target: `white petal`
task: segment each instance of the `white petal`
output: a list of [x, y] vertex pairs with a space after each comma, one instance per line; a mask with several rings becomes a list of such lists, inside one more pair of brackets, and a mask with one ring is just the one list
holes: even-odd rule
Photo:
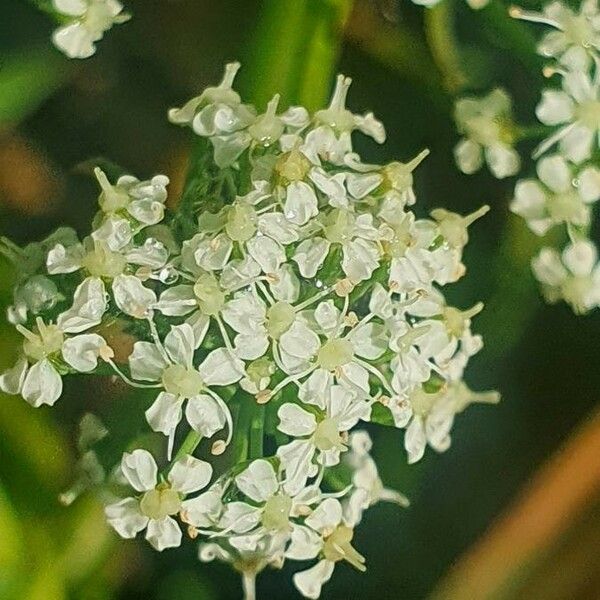
[[[293, 575], [293, 583], [303, 596], [312, 600], [316, 600], [320, 597], [322, 585], [331, 579], [334, 569], [335, 563], [327, 560], [322, 560], [314, 566], [304, 571], [298, 572]], [[418, 0], [420, 4], [426, 0]]]
[[197, 527], [210, 527], [216, 522], [220, 515], [222, 507], [222, 495], [220, 489], [213, 489], [214, 486], [207, 491], [192, 499], [186, 500], [182, 503], [182, 511], [185, 515], [185, 522]]
[[147, 450], [141, 449], [137, 449], [130, 453], [124, 453], [121, 462], [121, 470], [126, 479], [135, 490], [139, 492], [144, 492], [154, 488], [157, 482], [158, 469], [155, 461], [152, 455]]
[[172, 326], [164, 341], [164, 347], [173, 363], [181, 365], [191, 369], [195, 346], [195, 336], [192, 327], [187, 323]]
[[563, 260], [566, 267], [576, 276], [585, 277], [591, 274], [597, 259], [597, 250], [593, 242], [587, 240], [583, 241], [578, 241], [568, 246], [563, 253]]
[[44, 404], [52, 406], [61, 397], [63, 386], [61, 377], [53, 366], [47, 359], [44, 359], [36, 363], [30, 368], [25, 377], [21, 393], [24, 399], [34, 407], [38, 407]]
[[327, 370], [318, 368], [312, 373], [300, 387], [298, 393], [299, 399], [303, 402], [315, 405], [322, 409], [325, 409], [325, 401], [329, 394], [329, 390], [333, 384], [333, 374]]
[[172, 436], [182, 417], [182, 409], [183, 399], [166, 392], [161, 392], [157, 397], [153, 404], [146, 410], [145, 414], [147, 422], [154, 431], [160, 432], [169, 437]]
[[107, 505], [104, 510], [108, 522], [120, 536], [126, 539], [134, 538], [136, 534], [145, 529], [148, 523], [149, 519], [140, 512], [139, 503], [135, 498], [126, 498], [118, 502]]
[[298, 265], [301, 275], [306, 278], [313, 278], [316, 274], [318, 270], [322, 265], [329, 251], [330, 243], [323, 238], [317, 237], [305, 240], [299, 244], [294, 255], [293, 259]]
[[277, 427], [279, 431], [291, 436], [298, 437], [311, 435], [316, 430], [316, 419], [314, 415], [306, 411], [295, 404], [289, 403], [285, 403], [279, 409], [277, 413], [280, 421]]
[[135, 342], [133, 351], [128, 360], [131, 374], [134, 379], [145, 381], [160, 381], [162, 377], [163, 372], [169, 365], [156, 345], [152, 343], [139, 341], [141, 342]]
[[227, 302], [222, 312], [223, 319], [238, 333], [248, 334], [252, 334], [262, 327], [266, 317], [266, 307], [263, 301], [251, 292], [244, 292], [236, 295], [235, 298]]
[[567, 158], [573, 162], [578, 164], [590, 158], [592, 153], [592, 149], [594, 145], [595, 133], [593, 130], [585, 126], [577, 124], [566, 133], [562, 138], [559, 145], [561, 153]]
[[175, 490], [183, 494], [189, 494], [200, 490], [206, 487], [212, 477], [213, 469], [209, 463], [189, 455], [187, 455], [176, 461], [168, 475], [168, 479]]
[[511, 147], [501, 144], [497, 144], [486, 148], [485, 153], [486, 159], [492, 173], [496, 178], [500, 179], [514, 175], [519, 171], [520, 165], [520, 158], [518, 153]]
[[89, 30], [82, 23], [76, 22], [59, 28], [54, 31], [52, 37], [53, 43], [70, 58], [87, 58], [93, 55], [95, 51], [94, 41], [96, 41], [98, 34]]
[[342, 520], [342, 507], [339, 501], [334, 498], [327, 498], [306, 518], [305, 523], [313, 529], [320, 532], [334, 529], [339, 525]]
[[226, 416], [221, 407], [212, 397], [205, 394], [201, 394], [189, 400], [186, 407], [186, 418], [191, 427], [204, 437], [209, 438], [224, 428], [227, 421]]
[[343, 251], [342, 268], [350, 280], [355, 283], [369, 279], [372, 275], [373, 271], [378, 267], [380, 255], [377, 245], [373, 242], [359, 238], [347, 243], [343, 245]]
[[542, 94], [542, 98], [536, 109], [536, 115], [541, 122], [547, 125], [556, 125], [568, 122], [573, 118], [574, 105], [571, 99], [564, 91], [548, 90], [543, 90]]
[[303, 181], [297, 181], [289, 184], [286, 191], [286, 199], [284, 205], [284, 214], [287, 220], [298, 225], [304, 225], [311, 218], [318, 214], [318, 203], [316, 195], [312, 187]]
[[14, 366], [0, 375], [0, 389], [5, 393], [13, 395], [20, 394], [22, 389], [24, 380], [28, 370], [28, 362], [24, 357], [20, 357]]
[[563, 193], [567, 191], [571, 188], [572, 174], [564, 158], [558, 154], [550, 157], [545, 157], [539, 160], [536, 167], [537, 172], [540, 179], [548, 188], [557, 193]]
[[295, 560], [309, 560], [316, 557], [319, 553], [323, 545], [323, 541], [320, 535], [310, 528], [300, 525], [293, 525], [291, 536], [291, 541], [285, 553], [286, 557]]
[[321, 345], [319, 338], [306, 324], [296, 320], [286, 332], [280, 337], [280, 346], [285, 352], [294, 357], [302, 359], [308, 359], [314, 356], [318, 351]]
[[410, 465], [420, 460], [424, 454], [426, 443], [426, 436], [421, 418], [415, 417], [408, 426], [405, 433], [404, 445], [408, 455], [408, 461]]
[[92, 238], [96, 241], [102, 242], [112, 251], [118, 252], [130, 243], [133, 237], [133, 232], [130, 224], [128, 220], [119, 218], [107, 218], [101, 226], [92, 232]]
[[58, 244], [48, 252], [46, 263], [49, 274], [71, 273], [81, 269], [81, 262], [84, 254], [83, 247], [79, 244], [66, 248], [62, 244]]
[[104, 284], [100, 278], [88, 277], [78, 286], [74, 293], [74, 298], [72, 307], [57, 317], [57, 326], [63, 331], [67, 333], [78, 333], [99, 324], [107, 308], [107, 298]]
[[277, 272], [281, 264], [287, 260], [282, 246], [274, 240], [266, 236], [257, 236], [248, 241], [246, 245], [249, 254], [259, 265], [263, 272], [269, 274]]
[[113, 280], [112, 288], [116, 304], [123, 313], [138, 319], [147, 319], [151, 314], [152, 308], [156, 305], [157, 299], [156, 294], [151, 290], [143, 286], [142, 282], [136, 276], [126, 275], [119, 275]]
[[275, 299], [284, 302], [293, 303], [298, 299], [300, 291], [300, 282], [293, 269], [291, 264], [283, 264], [275, 275], [277, 276], [273, 280], [269, 282], [269, 288]]
[[67, 339], [64, 343], [62, 349], [62, 356], [66, 363], [79, 372], [91, 372], [97, 367], [98, 359], [102, 350], [107, 347], [107, 343], [100, 335], [94, 334], [83, 334]]
[[160, 296], [156, 308], [167, 316], [182, 316], [188, 314], [197, 307], [197, 300], [191, 285], [182, 284], [166, 289]]
[[198, 368], [201, 376], [206, 385], [213, 385], [222, 386], [231, 384], [240, 380], [244, 375], [244, 364], [228, 350], [224, 348], [220, 348], [210, 352]]
[[481, 146], [472, 140], [464, 138], [455, 146], [454, 155], [458, 167], [464, 174], [473, 174], [481, 168], [483, 161], [483, 154]]
[[218, 525], [225, 529], [229, 529], [236, 533], [246, 533], [255, 527], [259, 522], [262, 511], [259, 509], [246, 503], [234, 501], [226, 504], [223, 515]]
[[600, 197], [600, 170], [595, 167], [590, 167], [585, 168], [578, 176], [579, 182], [579, 193], [583, 201], [587, 203], [592, 203], [597, 201]]
[[169, 516], [159, 521], [157, 520], [150, 520], [147, 527], [146, 535], [146, 539], [158, 552], [168, 548], [177, 547], [181, 544], [182, 534], [179, 526], [175, 520]]
[[247, 468], [235, 478], [235, 483], [239, 490], [252, 500], [256, 502], [264, 502], [274, 495], [278, 488], [278, 480], [273, 466], [266, 460], [260, 459], [252, 462]]

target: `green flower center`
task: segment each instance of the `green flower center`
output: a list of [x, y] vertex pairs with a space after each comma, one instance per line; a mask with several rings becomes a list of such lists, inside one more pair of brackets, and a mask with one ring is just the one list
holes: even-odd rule
[[161, 520], [170, 515], [177, 514], [181, 508], [181, 499], [178, 493], [166, 484], [161, 484], [154, 489], [147, 491], [143, 496], [140, 502], [140, 509], [142, 513], [149, 518], [155, 520]]
[[197, 280], [194, 286], [194, 291], [200, 311], [204, 314], [210, 316], [215, 316], [222, 310], [225, 303], [225, 293], [221, 290], [215, 277], [211, 273], [207, 273], [200, 276]]
[[336, 339], [328, 340], [320, 349], [317, 356], [317, 362], [320, 367], [327, 370], [332, 371], [352, 361], [354, 357], [354, 350], [351, 342], [345, 339]]
[[266, 328], [268, 333], [271, 338], [277, 340], [289, 329], [293, 322], [295, 317], [295, 311], [292, 305], [285, 302], [277, 302], [268, 309], [267, 312]]
[[354, 219], [352, 214], [347, 211], [339, 209], [334, 209], [328, 216], [325, 223], [324, 233], [326, 237], [330, 242], [344, 244], [352, 239], [354, 231]]
[[277, 494], [270, 497], [266, 502], [261, 519], [263, 526], [267, 529], [273, 531], [280, 531], [289, 529], [289, 517], [292, 506], [292, 499], [288, 496], [284, 494]]
[[180, 397], [190, 398], [200, 394], [204, 387], [204, 383], [199, 373], [192, 368], [187, 368], [181, 365], [171, 365], [163, 371], [162, 382], [165, 391]]
[[365, 558], [352, 547], [351, 542], [353, 538], [353, 530], [345, 525], [339, 525], [326, 539], [323, 548], [323, 554], [325, 559], [334, 562], [345, 560], [357, 569], [361, 571], [365, 571]]
[[38, 317], [36, 322], [38, 333], [33, 333], [21, 326], [16, 326], [25, 338], [23, 342], [23, 349], [26, 355], [30, 358], [37, 361], [59, 352], [62, 348], [64, 341], [64, 334], [56, 325], [50, 324], [45, 324], [42, 319]]
[[600, 101], [588, 101], [579, 105], [576, 110], [576, 115], [579, 121], [580, 121], [587, 127], [591, 129], [600, 129]]
[[122, 255], [112, 251], [102, 244], [96, 244], [93, 250], [87, 253], [82, 260], [82, 265], [92, 277], [101, 277], [113, 279], [124, 272], [126, 265], [126, 258]]
[[314, 434], [314, 444], [322, 452], [328, 451], [336, 448], [341, 451], [346, 447], [340, 435], [337, 419], [331, 418], [326, 418], [318, 424]]
[[227, 213], [227, 218], [225, 228], [227, 234], [232, 241], [245, 242], [252, 238], [256, 232], [257, 226], [256, 227], [257, 216], [253, 207], [247, 204], [239, 203], [230, 207]]
[[284, 182], [294, 182], [304, 180], [311, 168], [311, 163], [305, 155], [294, 148], [293, 150], [282, 155], [277, 161], [275, 166], [275, 170]]

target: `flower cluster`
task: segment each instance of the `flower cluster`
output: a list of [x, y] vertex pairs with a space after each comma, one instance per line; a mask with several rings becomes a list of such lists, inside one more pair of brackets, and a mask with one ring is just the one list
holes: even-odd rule
[[52, 39], [55, 46], [70, 58], [82, 59], [91, 57], [95, 52], [95, 43], [101, 40], [106, 32], [115, 24], [125, 23], [131, 17], [123, 11], [123, 5], [117, 0], [52, 0], [52, 8], [61, 24], [53, 33]]
[[531, 155], [536, 162], [535, 175], [517, 181], [510, 209], [525, 220], [533, 233], [538, 236], [552, 235], [553, 244], [560, 238], [569, 242], [562, 254], [546, 245], [532, 261], [533, 272], [541, 285], [544, 296], [550, 302], [566, 301], [576, 313], [585, 313], [600, 305], [600, 280], [594, 276], [597, 252], [589, 236], [594, 205], [600, 198], [600, 166], [597, 159], [600, 129], [600, 11], [596, 0], [583, 0], [578, 12], [558, 1], [550, 2], [539, 14], [514, 7], [509, 10], [512, 17], [547, 25], [554, 29], [545, 34], [538, 46], [539, 54], [552, 61], [543, 71], [546, 77], [556, 79], [557, 85], [543, 90], [535, 113], [540, 124], [529, 128], [518, 126], [513, 122], [510, 98], [506, 92], [497, 90], [482, 98], [463, 98], [456, 102], [455, 118], [459, 132], [464, 135], [454, 151], [459, 169], [468, 174], [475, 172], [481, 167], [484, 155], [494, 177], [501, 178], [517, 174], [521, 166], [520, 158], [514, 147], [515, 143], [532, 136], [545, 136]]
[[[249, 581], [267, 565], [281, 566], [285, 560], [317, 561], [294, 577], [295, 586], [308, 598], [315, 598], [341, 560], [363, 571], [365, 560], [352, 546], [353, 532], [366, 509], [382, 499], [405, 505], [405, 497], [384, 487], [370, 454], [371, 442], [366, 432], [355, 429], [362, 421], [390, 425], [404, 430], [404, 445], [410, 464], [421, 459], [428, 445], [440, 453], [448, 448], [454, 418], [472, 402], [497, 403], [498, 394], [472, 392], [462, 379], [469, 359], [482, 348], [482, 339], [471, 331], [472, 319], [484, 308], [481, 303], [464, 310], [448, 305], [441, 289], [465, 275], [462, 257], [471, 224], [488, 210], [486, 206], [465, 217], [439, 208], [423, 219], [414, 215], [413, 171], [428, 152], [404, 163], [366, 164], [352, 148], [352, 133], [357, 130], [382, 144], [386, 131], [371, 113], [356, 116], [345, 105], [351, 80], [339, 75], [329, 107], [311, 114], [301, 106], [280, 110], [276, 95], [261, 114], [231, 87], [239, 64], [228, 64], [222, 82], [168, 114], [173, 123], [192, 128], [203, 148], [175, 212], [165, 209], [168, 179], [160, 174], [145, 182], [125, 175], [112, 182], [101, 169], [94, 171], [102, 191], [90, 234], [80, 241], [73, 231], [63, 229], [42, 242], [20, 249], [4, 239], [2, 249], [19, 267], [10, 318], [24, 338], [17, 364], [0, 377], [0, 389], [23, 397], [34, 406], [55, 404], [61, 394], [63, 376], [73, 373], [114, 373], [130, 386], [150, 389], [145, 419], [165, 448], [159, 462], [135, 440], [107, 482], [112, 498], [106, 507], [107, 520], [122, 537], [132, 538], [141, 531], [157, 551], [180, 545], [183, 535], [202, 538], [199, 558], [228, 560]], [[106, 329], [116, 323], [136, 340], [128, 357], [109, 344]], [[204, 456], [219, 455], [220, 474], [193, 453], [203, 439], [210, 440]]]

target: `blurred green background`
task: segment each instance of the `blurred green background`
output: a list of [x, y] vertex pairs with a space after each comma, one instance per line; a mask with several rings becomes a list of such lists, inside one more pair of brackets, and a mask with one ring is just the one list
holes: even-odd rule
[[[340, 565], [322, 597], [332, 599], [515, 598], [600, 598], [600, 424], [591, 417], [598, 406], [600, 314], [575, 318], [565, 306], [545, 307], [529, 272], [528, 260], [539, 244], [506, 209], [515, 181], [495, 181], [485, 171], [468, 178], [455, 169], [451, 151], [456, 139], [452, 119], [453, 97], [502, 85], [514, 95], [517, 117], [530, 122], [542, 82], [531, 27], [509, 20], [504, 3], [494, 0], [482, 11], [472, 12], [463, 0], [448, 0], [427, 12], [406, 0], [130, 0], [132, 21], [109, 32], [92, 59], [69, 62], [50, 45], [51, 20], [24, 0], [2, 0], [0, 7], [0, 233], [22, 244], [41, 238], [59, 225], [71, 225], [84, 235], [95, 209], [96, 192], [90, 166], [103, 157], [143, 179], [162, 171], [171, 177], [171, 199], [177, 199], [192, 142], [187, 132], [167, 124], [166, 111], [220, 78], [224, 63], [238, 58], [244, 64], [239, 83], [246, 96], [262, 106], [278, 90], [287, 102], [303, 102], [313, 108], [326, 100], [337, 70], [354, 78], [348, 105], [357, 112], [372, 110], [386, 125], [389, 141], [381, 147], [357, 137], [356, 144], [366, 163], [409, 159], [426, 146], [432, 153], [415, 174], [420, 215], [439, 205], [465, 214], [487, 202], [493, 210], [473, 227], [466, 257], [469, 275], [450, 290], [451, 301], [464, 308], [482, 298], [488, 309], [475, 321], [475, 330], [484, 335], [486, 347], [473, 361], [466, 380], [476, 389], [499, 388], [504, 398], [498, 407], [474, 406], [456, 420], [451, 450], [440, 456], [430, 450], [419, 464], [407, 467], [399, 430], [374, 428], [375, 454], [385, 482], [409, 495], [412, 505], [407, 511], [381, 504], [368, 513], [356, 536], [356, 547], [369, 559], [366, 576]], [[0, 598], [32, 600], [86, 599], [227, 600], [242, 596], [238, 580], [225, 564], [200, 565], [193, 543], [158, 555], [143, 543], [117, 541], [104, 524], [99, 502], [88, 494], [66, 509], [56, 499], [73, 481], [76, 423], [86, 411], [97, 413], [112, 429], [115, 448], [138, 424], [145, 398], [130, 399], [114, 382], [71, 378], [57, 407], [33, 409], [19, 398], [0, 396]], [[4, 319], [13, 273], [0, 261], [0, 369], [14, 361], [17, 337]], [[259, 577], [258, 598], [296, 598], [288, 568]]]

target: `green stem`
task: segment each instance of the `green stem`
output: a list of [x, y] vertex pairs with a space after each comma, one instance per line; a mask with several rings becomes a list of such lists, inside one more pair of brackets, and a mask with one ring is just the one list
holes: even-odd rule
[[187, 435], [178, 450], [173, 460], [174, 463], [181, 458], [187, 455], [192, 455], [202, 439], [202, 437], [197, 431], [191, 430]]
[[264, 405], [257, 405], [255, 407], [250, 426], [249, 437], [250, 435], [250, 445], [249, 449], [250, 453], [250, 458], [254, 459], [257, 458], [261, 458], [263, 455], [264, 425], [265, 413], [265, 409]]
[[454, 31], [454, 20], [453, 3], [446, 1], [424, 12], [426, 35], [430, 50], [434, 60], [443, 76], [443, 83], [448, 92], [453, 95], [460, 93], [469, 83], [469, 78], [463, 70], [459, 47]]

